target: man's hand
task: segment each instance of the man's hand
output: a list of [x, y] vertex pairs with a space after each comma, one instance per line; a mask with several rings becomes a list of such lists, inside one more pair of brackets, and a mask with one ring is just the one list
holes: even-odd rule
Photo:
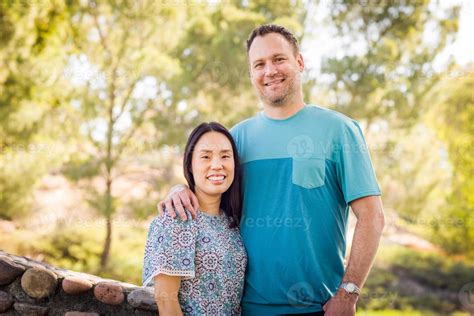
[[325, 316], [354, 316], [356, 311], [356, 304], [358, 299], [358, 295], [354, 294], [348, 294], [344, 289], [339, 289], [335, 296], [330, 299], [323, 307], [324, 313], [325, 311]]
[[168, 195], [164, 200], [159, 202], [157, 205], [159, 216], [163, 216], [165, 207], [172, 218], [176, 218], [176, 211], [182, 220], [186, 222], [187, 217], [184, 209], [187, 209], [191, 214], [193, 219], [196, 219], [197, 211], [199, 207], [199, 203], [197, 198], [193, 192], [185, 185], [180, 185], [173, 187]]

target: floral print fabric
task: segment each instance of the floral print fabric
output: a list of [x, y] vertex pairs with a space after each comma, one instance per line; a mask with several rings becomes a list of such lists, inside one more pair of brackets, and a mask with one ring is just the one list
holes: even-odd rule
[[[181, 284], [179, 292], [179, 301], [184, 315], [240, 315], [240, 307], [247, 261], [246, 253], [239, 233], [238, 228], [228, 228], [229, 221], [225, 215], [212, 216], [199, 211], [195, 220], [182, 221], [179, 217], [171, 218], [167, 212], [162, 217], [157, 217], [151, 222], [145, 249], [143, 275], [143, 286], [154, 286], [154, 276], [161, 274], [181, 276]], [[187, 212], [188, 218], [191, 218], [191, 213]]]

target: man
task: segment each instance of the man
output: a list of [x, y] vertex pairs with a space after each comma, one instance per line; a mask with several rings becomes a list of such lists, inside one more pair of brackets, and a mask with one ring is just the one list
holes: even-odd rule
[[[251, 80], [263, 104], [263, 112], [236, 125], [231, 131], [237, 145], [243, 169], [243, 216], [240, 229], [249, 257], [242, 307], [243, 315], [274, 315], [297, 314], [320, 315], [354, 315], [360, 289], [364, 283], [374, 259], [384, 224], [383, 209], [379, 189], [362, 132], [357, 122], [337, 112], [304, 104], [301, 77], [304, 67], [304, 61], [295, 38], [287, 29], [276, 25], [263, 25], [253, 31], [247, 42], [247, 50]], [[167, 199], [158, 204], [160, 214], [165, 207], [176, 212], [185, 219], [183, 206], [193, 213], [199, 207], [195, 197], [189, 189], [181, 187], [172, 191]], [[344, 268], [344, 261], [349, 205], [357, 219], [348, 265]]]

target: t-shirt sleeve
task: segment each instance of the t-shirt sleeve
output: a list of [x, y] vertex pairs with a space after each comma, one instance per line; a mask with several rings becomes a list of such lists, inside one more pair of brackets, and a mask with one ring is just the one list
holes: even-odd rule
[[235, 125], [230, 129], [230, 133], [236, 145], [238, 152], [238, 153], [241, 158], [243, 154], [242, 143], [241, 138], [239, 134], [239, 125]]
[[[175, 219], [171, 218], [167, 212], [162, 216], [156, 217], [151, 223], [149, 229], [144, 254], [143, 277], [143, 287], [154, 285], [154, 277], [160, 274], [164, 274], [174, 276], [180, 276], [186, 279], [195, 277], [195, 260], [196, 230], [194, 220], [183, 221], [178, 217]], [[192, 215], [188, 212], [188, 219]]]
[[362, 197], [374, 195], [382, 195], [378, 185], [374, 169], [371, 160], [369, 151], [362, 131], [359, 125], [356, 121], [352, 120], [344, 123], [339, 133], [338, 144], [335, 144], [336, 152], [336, 169], [337, 177], [345, 199], [348, 204], [354, 200]]

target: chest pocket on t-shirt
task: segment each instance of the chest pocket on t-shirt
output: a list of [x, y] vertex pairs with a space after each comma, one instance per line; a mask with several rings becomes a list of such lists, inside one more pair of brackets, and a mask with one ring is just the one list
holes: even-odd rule
[[325, 158], [297, 158], [293, 157], [292, 166], [292, 180], [293, 184], [300, 186], [307, 189], [311, 189], [319, 187], [324, 185], [325, 181]]

